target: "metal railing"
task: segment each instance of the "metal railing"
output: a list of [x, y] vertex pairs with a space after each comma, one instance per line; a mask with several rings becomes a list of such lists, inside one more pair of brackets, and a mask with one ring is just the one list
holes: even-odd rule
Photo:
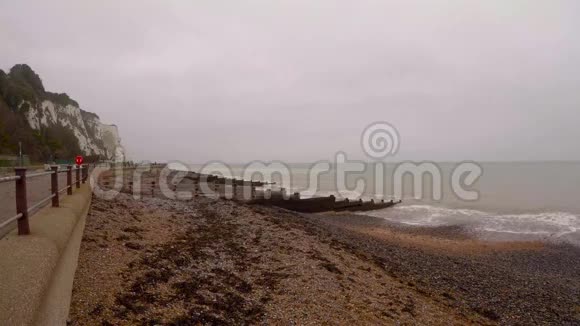
[[[52, 203], [52, 207], [59, 207], [60, 194], [66, 190], [68, 195], [73, 195], [73, 187], [79, 188], [82, 182], [84, 184], [88, 178], [88, 165], [76, 166], [68, 165], [65, 170], [59, 170], [59, 166], [51, 166], [51, 171], [27, 174], [27, 168], [21, 167], [14, 168], [15, 172], [14, 176], [4, 177], [0, 178], [0, 183], [15, 181], [16, 203], [16, 215], [8, 219], [0, 224], [0, 230], [13, 222], [17, 221], [18, 235], [26, 235], [30, 234], [29, 217], [35, 212], [46, 205], [50, 200]], [[27, 193], [27, 180], [46, 175], [51, 175], [51, 194], [29, 207]], [[58, 173], [67, 173], [67, 186], [59, 189], [58, 182]], [[74, 169], [76, 179], [73, 186], [73, 171]]]

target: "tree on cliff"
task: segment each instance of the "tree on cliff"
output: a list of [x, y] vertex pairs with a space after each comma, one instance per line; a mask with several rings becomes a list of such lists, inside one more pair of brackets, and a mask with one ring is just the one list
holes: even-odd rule
[[81, 152], [77, 139], [70, 129], [60, 126], [40, 126], [38, 130], [32, 129], [26, 119], [25, 114], [31, 105], [36, 105], [44, 100], [48, 100], [65, 106], [70, 104], [78, 107], [78, 103], [70, 98], [67, 94], [50, 93], [45, 91], [41, 78], [27, 64], [18, 64], [11, 68], [8, 74], [0, 69], [0, 154], [6, 154], [17, 155], [19, 147], [19, 141], [22, 145], [23, 152], [29, 155], [33, 161], [44, 161], [55, 158], [70, 159]]

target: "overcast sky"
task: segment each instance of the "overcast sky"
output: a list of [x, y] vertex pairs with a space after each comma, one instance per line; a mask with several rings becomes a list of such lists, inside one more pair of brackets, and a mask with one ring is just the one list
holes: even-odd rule
[[332, 158], [338, 149], [346, 152], [353, 158], [364, 158], [359, 138], [365, 126], [375, 121], [388, 121], [398, 129], [401, 138], [399, 154], [393, 160], [557, 160], [580, 159], [580, 1], [503, 1], [196, 1], [46, 1], [0, 0], [0, 68], [6, 70], [16, 63], [27, 63], [41, 76], [47, 90], [67, 93], [79, 102], [83, 109], [97, 113], [105, 123], [118, 124], [124, 145], [132, 159], [170, 160], [177, 159], [198, 163], [214, 159], [237, 163], [255, 159], [303, 162]]

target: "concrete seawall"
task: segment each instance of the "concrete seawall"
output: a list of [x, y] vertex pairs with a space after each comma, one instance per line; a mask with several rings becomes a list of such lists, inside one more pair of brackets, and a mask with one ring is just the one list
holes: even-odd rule
[[85, 184], [79, 189], [74, 189], [73, 196], [61, 196], [60, 208], [46, 207], [30, 217], [31, 234], [27, 236], [18, 236], [15, 229], [0, 241], [0, 325], [65, 325], [68, 314], [74, 276], [87, 213], [90, 206], [91, 192], [89, 185]]

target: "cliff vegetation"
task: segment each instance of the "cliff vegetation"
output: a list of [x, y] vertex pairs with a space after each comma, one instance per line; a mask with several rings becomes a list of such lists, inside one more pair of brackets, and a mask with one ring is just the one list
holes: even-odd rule
[[[29, 156], [32, 161], [39, 162], [44, 162], [56, 160], [71, 160], [76, 155], [85, 154], [81, 149], [78, 138], [69, 125], [49, 124], [40, 124], [34, 128], [27, 117], [31, 112], [27, 112], [39, 107], [43, 101], [49, 101], [62, 107], [72, 106], [79, 107], [77, 102], [64, 93], [54, 93], [46, 91], [40, 77], [27, 64], [18, 64], [11, 68], [8, 74], [0, 69], [0, 155], [17, 155], [19, 150], [19, 141], [22, 146], [23, 153]], [[95, 114], [81, 110], [81, 115], [99, 118]], [[93, 160], [97, 157], [88, 157], [89, 160]]]

